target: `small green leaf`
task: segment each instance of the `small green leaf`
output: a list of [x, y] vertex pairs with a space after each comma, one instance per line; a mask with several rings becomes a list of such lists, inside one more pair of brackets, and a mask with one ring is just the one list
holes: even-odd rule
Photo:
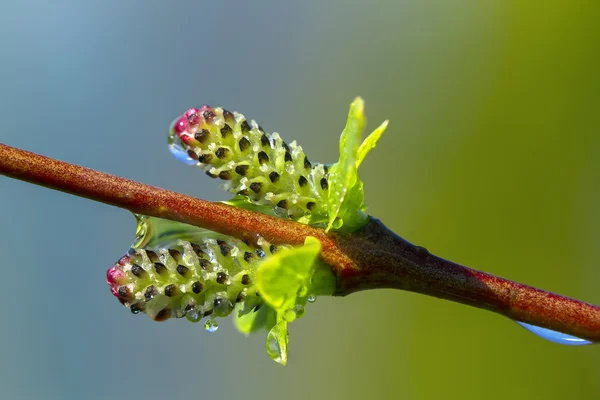
[[357, 153], [356, 164], [356, 168], [358, 168], [364, 159], [367, 154], [375, 147], [377, 142], [386, 129], [390, 121], [386, 120], [367, 137], [363, 142], [358, 149]]
[[327, 230], [334, 228], [335, 230], [352, 231], [363, 225], [369, 216], [365, 213], [363, 182], [358, 178], [358, 168], [369, 151], [375, 147], [377, 142], [387, 127], [389, 121], [385, 121], [370, 134], [360, 146], [358, 144], [360, 140], [365, 123], [365, 118], [363, 113], [364, 103], [361, 98], [356, 98], [351, 105], [347, 123], [340, 139], [340, 160], [330, 168], [330, 185], [328, 203], [328, 210], [329, 218]]
[[309, 285], [316, 267], [316, 261], [321, 249], [320, 241], [312, 237], [308, 237], [305, 242], [305, 246], [289, 249], [283, 249], [260, 264], [256, 277], [256, 283], [260, 294], [264, 301], [278, 312], [287, 310], [295, 306], [298, 293], [300, 289]]
[[245, 335], [262, 330], [270, 330], [276, 323], [277, 316], [275, 311], [271, 308], [265, 305], [262, 306], [259, 310], [255, 311], [250, 310], [248, 313], [243, 313], [239, 304], [234, 311], [234, 324], [239, 331]]
[[342, 133], [340, 140], [340, 156], [339, 160], [330, 170], [330, 182], [328, 203], [329, 219], [327, 230], [331, 229], [345, 201], [349, 189], [355, 185], [358, 179], [356, 162], [359, 143], [365, 123], [363, 111], [364, 107], [364, 101], [358, 96], [351, 105], [346, 126]]

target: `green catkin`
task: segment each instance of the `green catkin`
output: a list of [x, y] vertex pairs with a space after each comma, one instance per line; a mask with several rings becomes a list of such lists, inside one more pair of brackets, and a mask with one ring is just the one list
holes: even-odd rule
[[183, 148], [192, 159], [198, 161], [198, 165], [211, 177], [225, 180], [225, 188], [233, 193], [246, 196], [252, 201], [261, 205], [270, 205], [286, 210], [289, 217], [297, 220], [306, 217], [312, 221], [319, 221], [327, 218], [328, 170], [326, 165], [310, 162], [299, 145], [295, 141], [289, 144], [285, 143], [278, 133], [267, 134], [255, 121], [249, 121], [240, 113], [227, 111], [219, 107], [214, 108], [205, 105], [199, 109], [191, 109], [174, 122], [170, 131], [170, 144]]
[[115, 296], [135, 314], [142, 312], [157, 321], [185, 317], [194, 323], [206, 316], [225, 317], [231, 313], [236, 303], [251, 304], [256, 311], [263, 303], [253, 283], [256, 269], [262, 258], [277, 251], [280, 247], [261, 241], [261, 246], [252, 247], [239, 240], [231, 238], [227, 240], [203, 239], [202, 243], [198, 244], [180, 240], [176, 245], [170, 248], [146, 249], [132, 249], [115, 264], [107, 273], [107, 280]]

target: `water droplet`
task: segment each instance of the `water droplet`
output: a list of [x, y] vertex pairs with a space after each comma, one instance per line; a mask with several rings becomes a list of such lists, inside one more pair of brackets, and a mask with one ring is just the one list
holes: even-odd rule
[[277, 362], [285, 365], [287, 361], [287, 346], [288, 340], [287, 323], [286, 321], [282, 321], [277, 324], [269, 331], [266, 342], [266, 348], [267, 352], [272, 359]]
[[194, 323], [199, 322], [202, 317], [202, 313], [201, 313], [197, 310], [195, 308], [186, 312], [186, 319], [190, 322]]
[[209, 319], [205, 322], [204, 326], [205, 330], [210, 333], [216, 332], [218, 329], [218, 323], [213, 319]]
[[296, 318], [297, 317], [296, 313], [294, 309], [289, 309], [285, 311], [283, 315], [283, 319], [288, 322], [293, 322]]
[[182, 162], [187, 165], [195, 165], [199, 162], [190, 157], [187, 152], [182, 146], [175, 143], [172, 143], [168, 145], [170, 152], [174, 155], [177, 160]]
[[315, 302], [317, 298], [314, 294], [310, 294], [307, 299], [307, 300], [309, 303], [313, 303]]
[[305, 310], [304, 306], [303, 306], [299, 304], [295, 305], [294, 309], [293, 309], [296, 315], [296, 318], [300, 318], [305, 314]]
[[515, 321], [520, 325], [534, 334], [545, 339], [555, 343], [569, 345], [577, 346], [593, 344], [593, 342], [580, 338], [560, 332], [521, 322]]

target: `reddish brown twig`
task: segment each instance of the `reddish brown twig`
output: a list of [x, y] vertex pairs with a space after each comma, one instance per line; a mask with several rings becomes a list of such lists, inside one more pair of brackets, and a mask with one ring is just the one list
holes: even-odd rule
[[335, 295], [346, 295], [360, 290], [382, 288], [393, 288], [412, 291], [458, 302], [493, 311], [512, 319], [562, 332], [596, 342], [600, 342], [600, 307], [497, 277], [459, 265], [432, 255], [424, 248], [410, 244], [390, 231], [379, 221], [372, 218], [364, 228], [350, 235], [326, 234], [323, 230], [218, 203], [214, 203], [85, 168], [0, 144], [0, 173], [11, 177], [126, 209], [133, 212], [187, 223], [246, 240], [255, 241], [260, 235], [274, 243], [302, 244], [307, 236], [317, 237], [323, 244], [322, 259], [331, 266], [338, 278], [338, 289]]

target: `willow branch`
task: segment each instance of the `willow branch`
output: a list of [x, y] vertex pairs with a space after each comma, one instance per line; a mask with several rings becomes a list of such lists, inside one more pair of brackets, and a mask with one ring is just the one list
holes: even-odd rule
[[595, 342], [600, 342], [600, 307], [488, 274], [436, 257], [423, 248], [412, 244], [397, 236], [373, 217], [363, 229], [350, 235], [327, 233], [320, 229], [219, 203], [211, 202], [64, 162], [0, 144], [0, 174], [125, 209], [132, 212], [190, 224], [255, 243], [260, 236], [276, 244], [302, 244], [307, 236], [317, 237], [323, 244], [321, 258], [332, 267], [338, 278], [337, 295], [346, 295], [360, 290], [382, 288], [408, 290], [489, 310], [515, 320], [562, 332]]

